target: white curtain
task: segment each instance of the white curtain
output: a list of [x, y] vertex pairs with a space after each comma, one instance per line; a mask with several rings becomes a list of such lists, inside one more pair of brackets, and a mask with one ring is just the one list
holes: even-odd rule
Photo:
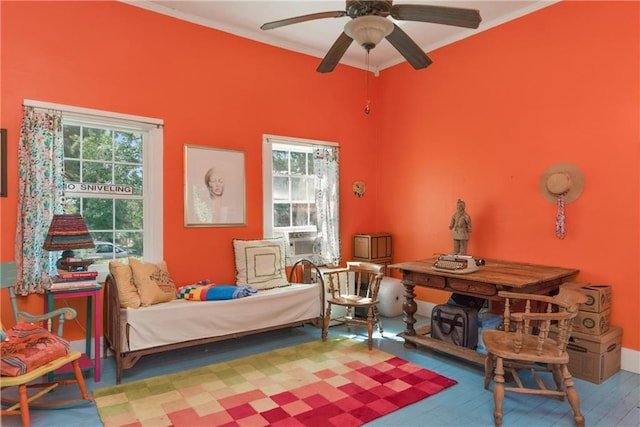
[[318, 235], [314, 243], [312, 261], [317, 264], [338, 264], [341, 259], [341, 249], [339, 229], [339, 147], [313, 145], [313, 165], [315, 177], [315, 194]]
[[60, 112], [38, 110], [32, 107], [24, 106], [18, 154], [19, 178], [17, 224], [15, 247], [18, 280], [16, 294], [43, 293], [42, 285], [55, 270], [55, 262], [59, 253], [46, 251], [42, 249], [53, 214], [63, 213], [63, 145], [62, 116]]

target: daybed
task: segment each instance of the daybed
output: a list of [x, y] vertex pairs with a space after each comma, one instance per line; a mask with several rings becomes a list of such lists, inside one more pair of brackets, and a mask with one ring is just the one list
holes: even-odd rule
[[[160, 302], [158, 287], [154, 288], [157, 303], [148, 301], [149, 294], [140, 283], [142, 276], [139, 271], [141, 266], [147, 267], [146, 278], [158, 278], [163, 276], [171, 280], [164, 263], [154, 264], [140, 262], [132, 258], [127, 265], [113, 261], [104, 288], [104, 301], [103, 358], [111, 349], [116, 363], [116, 384], [120, 384], [123, 370], [131, 368], [142, 356], [207, 343], [229, 339], [271, 330], [311, 323], [321, 327], [324, 304], [324, 287], [320, 274], [304, 273], [305, 282], [311, 282], [310, 278], [319, 278], [319, 283], [289, 283], [289, 279], [300, 282], [300, 266], [304, 265], [308, 270], [317, 268], [306, 260], [296, 264], [288, 278], [285, 272], [283, 245], [277, 242], [275, 252], [281, 252], [274, 259], [271, 253], [265, 255], [265, 242], [272, 245], [272, 240], [262, 241], [259, 246], [251, 246], [255, 241], [234, 241], [237, 286], [247, 285], [258, 290], [249, 296], [231, 299], [195, 301], [167, 296], [166, 301]], [[132, 294], [127, 294], [122, 290], [135, 284], [141, 301], [137, 307], [126, 301]], [[265, 274], [260, 274], [260, 269], [279, 270], [270, 272], [277, 280], [264, 281]], [[255, 271], [261, 283], [256, 282]], [[252, 272], [246, 277], [246, 271]]]

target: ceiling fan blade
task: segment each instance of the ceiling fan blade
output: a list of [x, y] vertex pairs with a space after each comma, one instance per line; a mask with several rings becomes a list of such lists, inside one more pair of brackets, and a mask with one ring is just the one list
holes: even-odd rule
[[416, 69], [420, 69], [425, 68], [433, 62], [414, 41], [402, 30], [398, 26], [394, 24], [394, 29], [386, 38], [410, 64]]
[[479, 10], [471, 9], [457, 8], [440, 6], [424, 5], [402, 4], [392, 6], [390, 15], [397, 20], [404, 20], [426, 22], [470, 28], [478, 28], [481, 21]]
[[327, 53], [318, 67], [317, 71], [321, 73], [327, 73], [333, 71], [336, 66], [346, 51], [353, 41], [353, 39], [343, 32], [334, 43]]
[[271, 22], [263, 24], [260, 28], [263, 30], [268, 30], [284, 26], [307, 21], [326, 18], [335, 18], [347, 16], [346, 11], [332, 11], [330, 12], [323, 12], [310, 14], [276, 21]]

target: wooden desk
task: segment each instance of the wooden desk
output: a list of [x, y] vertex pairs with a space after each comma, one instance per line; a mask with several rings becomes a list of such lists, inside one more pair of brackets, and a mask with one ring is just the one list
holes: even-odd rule
[[486, 260], [486, 264], [480, 267], [479, 271], [468, 274], [457, 274], [432, 270], [437, 257], [428, 259], [391, 264], [388, 268], [400, 270], [405, 291], [405, 301], [403, 305], [403, 319], [405, 323], [405, 330], [401, 335], [405, 340], [405, 348], [416, 348], [418, 344], [454, 355], [480, 364], [484, 363], [485, 355], [474, 350], [457, 346], [426, 336], [430, 331], [429, 326], [414, 330], [416, 308], [414, 287], [419, 286], [494, 300], [500, 300], [497, 294], [501, 290], [540, 294], [552, 294], [559, 288], [560, 284], [575, 276], [580, 270], [574, 269], [496, 260]]

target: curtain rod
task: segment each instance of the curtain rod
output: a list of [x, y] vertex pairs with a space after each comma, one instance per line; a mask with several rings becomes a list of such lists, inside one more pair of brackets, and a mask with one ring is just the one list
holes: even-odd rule
[[60, 104], [24, 99], [23, 106], [31, 107], [42, 110], [56, 110], [76, 118], [90, 116], [102, 119], [103, 120], [112, 120], [134, 122], [154, 126], [159, 128], [164, 126], [164, 120], [153, 118], [106, 111], [81, 107], [78, 107]]

